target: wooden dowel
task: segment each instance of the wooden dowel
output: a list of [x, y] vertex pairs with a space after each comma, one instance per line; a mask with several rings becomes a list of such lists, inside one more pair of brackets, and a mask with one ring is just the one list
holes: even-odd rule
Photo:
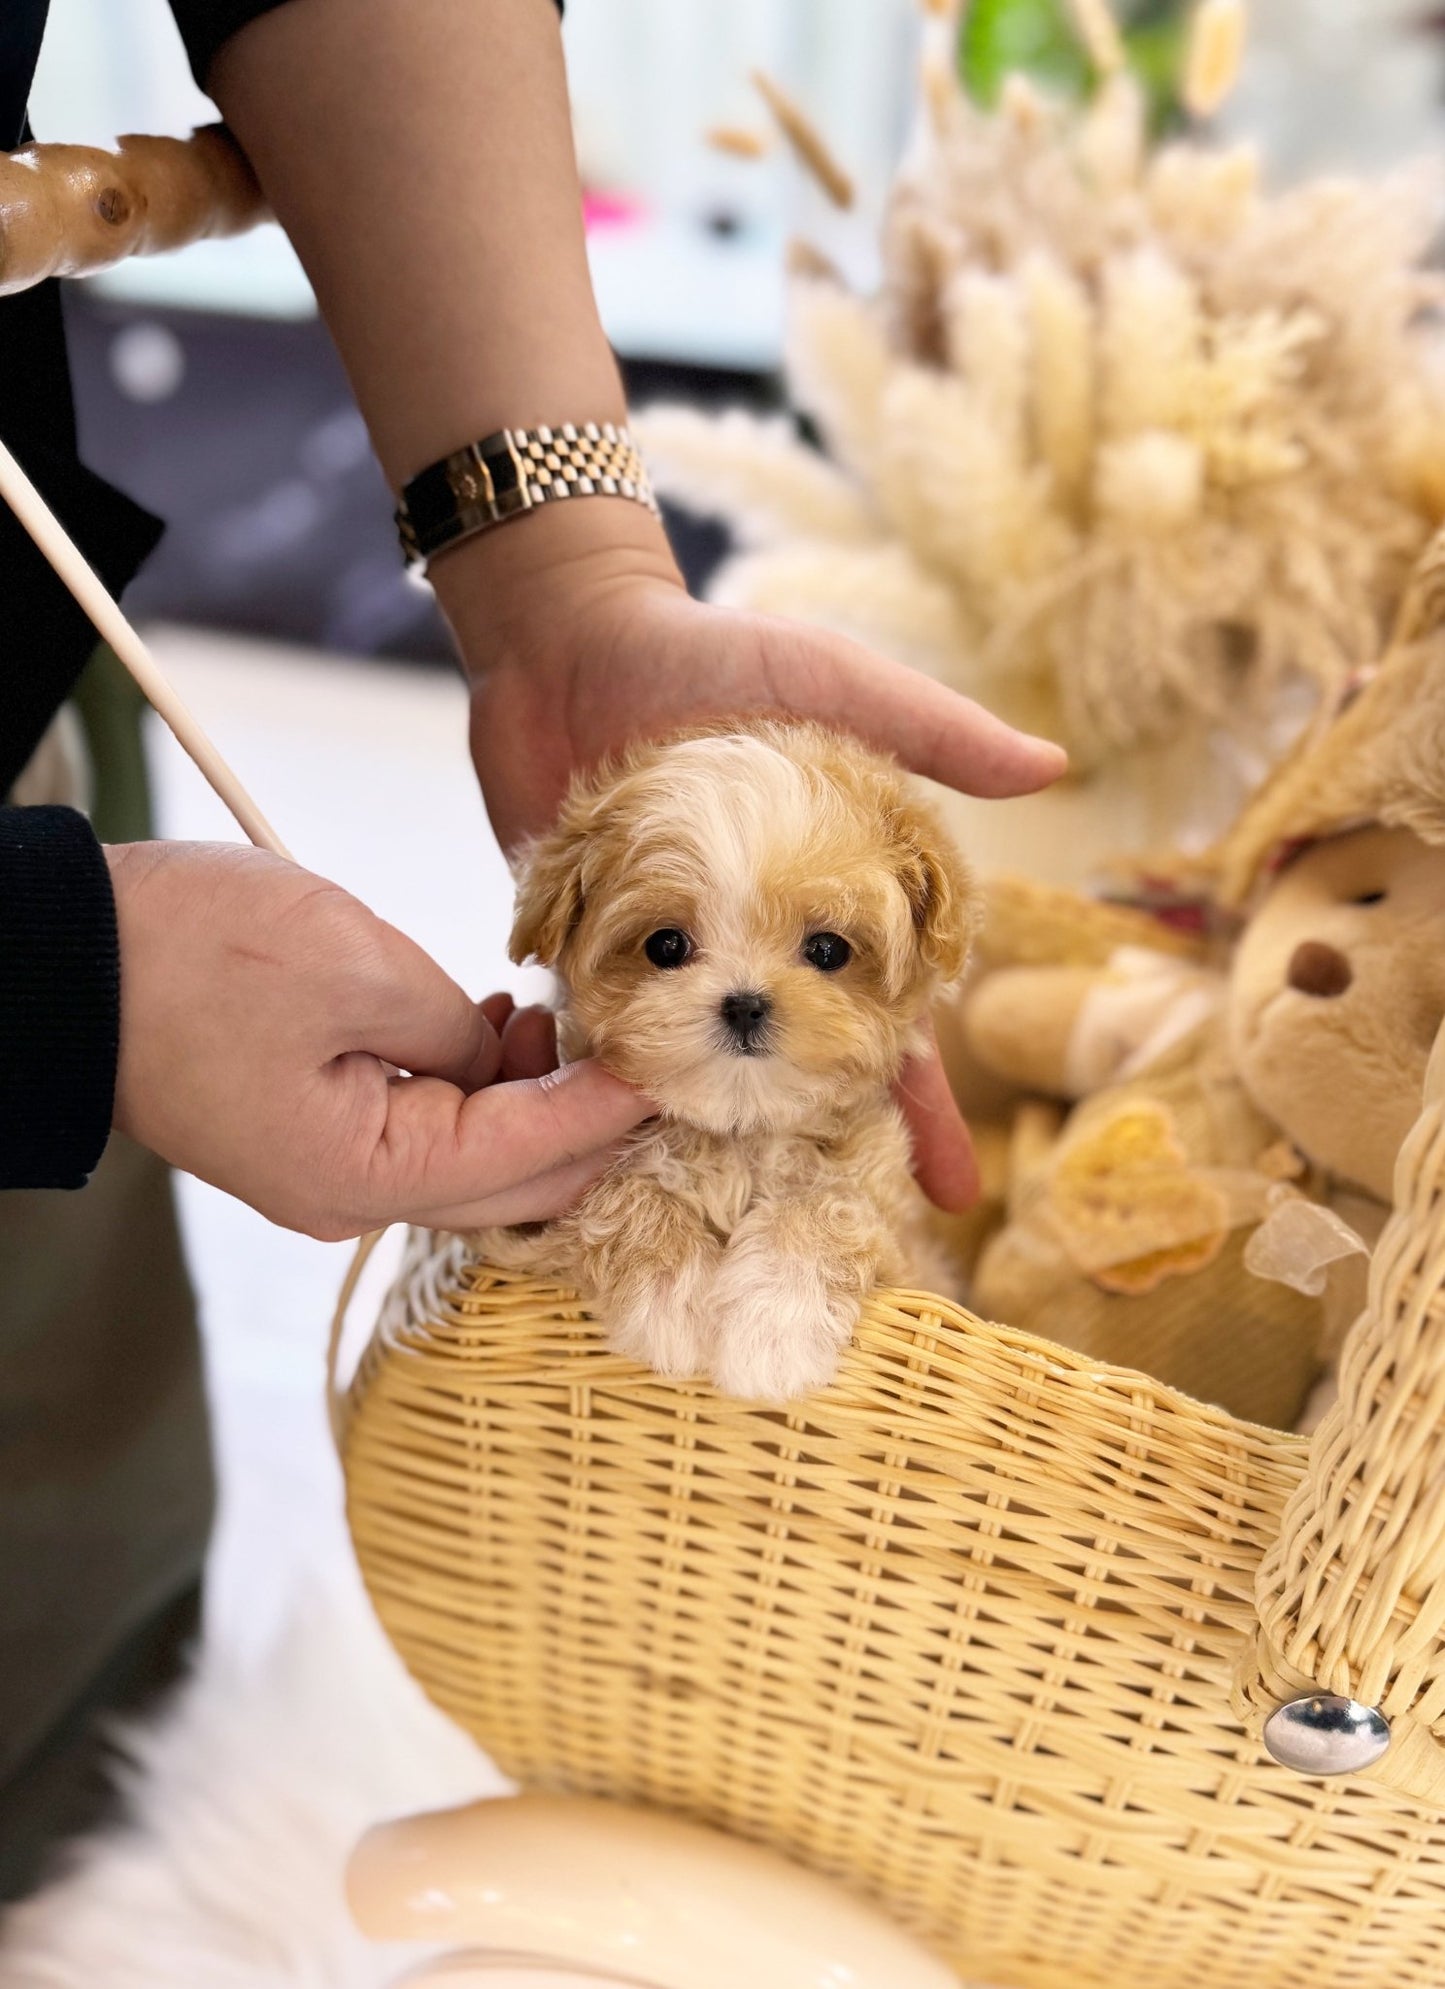
[[162, 253], [200, 239], [236, 235], [268, 217], [268, 209], [248, 160], [224, 125], [199, 128], [189, 139], [132, 135], [119, 138], [116, 152], [63, 144], [37, 144], [0, 156], [0, 296], [21, 291], [49, 277], [93, 274], [134, 255]]
[[0, 492], [103, 639], [108, 643], [174, 736], [254, 845], [289, 859], [289, 852], [150, 654], [146, 646], [7, 446], [0, 440]]

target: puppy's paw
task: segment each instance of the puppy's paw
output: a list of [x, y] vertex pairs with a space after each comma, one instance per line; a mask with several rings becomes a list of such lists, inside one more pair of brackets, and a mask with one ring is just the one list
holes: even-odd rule
[[829, 1284], [817, 1265], [796, 1257], [765, 1256], [762, 1252], [746, 1251], [727, 1255], [713, 1291], [716, 1336], [711, 1375], [720, 1392], [739, 1399], [772, 1403], [790, 1402], [833, 1381], [862, 1309], [858, 1297]]
[[601, 1308], [610, 1344], [619, 1352], [669, 1379], [695, 1378], [708, 1371], [714, 1336], [711, 1296], [715, 1264], [700, 1256], [671, 1271], [631, 1279]]

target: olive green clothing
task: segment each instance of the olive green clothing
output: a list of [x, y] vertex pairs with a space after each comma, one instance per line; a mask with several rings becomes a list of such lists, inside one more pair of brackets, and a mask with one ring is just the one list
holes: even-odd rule
[[192, 1294], [180, 1251], [169, 1173], [153, 1156], [116, 1135], [89, 1185], [81, 1191], [19, 1191], [0, 1196], [0, 1751], [0, 1808], [6, 1782], [125, 1640], [195, 1580], [209, 1525], [212, 1495], [206, 1418]]
[[[115, 1134], [87, 1186], [77, 1191], [14, 1190], [0, 1194], [0, 1889], [15, 1890], [35, 1868], [43, 1839], [87, 1819], [98, 1780], [95, 1713], [139, 1689], [196, 1589], [213, 1510], [214, 1486], [194, 1299], [184, 1261], [169, 1170], [161, 1160]], [[150, 832], [136, 693], [109, 652], [100, 651], [83, 679], [74, 704], [89, 748], [88, 783], [93, 824], [103, 840], [136, 840]]]

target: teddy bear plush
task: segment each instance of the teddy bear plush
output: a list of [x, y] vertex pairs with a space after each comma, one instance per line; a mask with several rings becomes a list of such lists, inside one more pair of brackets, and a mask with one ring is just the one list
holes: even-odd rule
[[[1370, 1250], [1388, 1212], [1395, 1156], [1417, 1110], [1428, 1055], [1445, 998], [1445, 528], [1415, 562], [1383, 653], [1356, 672], [1331, 711], [1312, 724], [1217, 844], [1198, 855], [1123, 866], [1131, 900], [1200, 911], [1202, 944], [1185, 945], [1136, 913], [1127, 932], [1113, 909], [1075, 895], [1040, 918], [1032, 895], [989, 886], [978, 973], [938, 1036], [965, 1104], [1003, 1102], [1015, 1125], [991, 1227], [976, 1221], [971, 1281], [976, 1309], [1169, 1382], [1259, 1421], [1300, 1426], [1300, 1400], [1359, 1311]], [[1233, 944], [1207, 938], [1234, 920]], [[1316, 1387], [1305, 1420], [1321, 1411]]]
[[1445, 851], [1406, 829], [1369, 824], [1295, 848], [1271, 875], [1227, 961], [1215, 966], [1132, 947], [1101, 966], [1009, 967], [987, 976], [970, 995], [962, 1019], [972, 1056], [1002, 1079], [1074, 1109], [1024, 1108], [1017, 1120], [1005, 1221], [975, 1267], [975, 1309], [1120, 1365], [1133, 1366], [1250, 1419], [1290, 1427], [1362, 1299], [1365, 1257], [1387, 1215], [1395, 1155], [1417, 1111], [1430, 1047], [1445, 1010]]
[[[1007, 1056], [984, 1063], [973, 1051], [965, 1020], [973, 988], [1005, 969], [1067, 969], [1079, 991], [1093, 984], [1116, 957], [1139, 956], [1167, 975], [1170, 963], [1202, 962], [1206, 957], [1204, 942], [1186, 925], [1171, 926], [1145, 910], [1092, 897], [1015, 872], [999, 872], [981, 881], [979, 920], [966, 987], [934, 1006], [933, 1021], [940, 1052], [956, 1099], [970, 1127], [978, 1163], [980, 1194], [967, 1213], [933, 1216], [938, 1238], [966, 1280], [971, 1278], [982, 1249], [1003, 1222], [1011, 1170], [1012, 1129], [1021, 1106], [1040, 1092], [1039, 1068], [1053, 1069], [1058, 1054], [1042, 1041], [1040, 1032], [1055, 1028], [1067, 1035], [1072, 1011], [1057, 997], [1067, 982], [1050, 973], [1017, 976], [1012, 983], [1022, 997], [1023, 1076], [1016, 1075]], [[1032, 1010], [1027, 1006], [1031, 988], [1043, 997]], [[1051, 1083], [1043, 1086], [1050, 1094], [1073, 1095]]]

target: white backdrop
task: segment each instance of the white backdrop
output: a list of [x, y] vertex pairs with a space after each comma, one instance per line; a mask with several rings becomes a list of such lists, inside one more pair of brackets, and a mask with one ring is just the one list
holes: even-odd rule
[[[903, 141], [911, 110], [918, 21], [915, 0], [570, 0], [566, 29], [579, 148], [590, 179], [641, 196], [653, 213], [646, 227], [597, 236], [592, 260], [605, 320], [618, 349], [635, 356], [764, 367], [778, 358], [782, 326], [781, 250], [789, 234], [803, 232], [866, 276], [877, 201]], [[1441, 48], [1414, 29], [1424, 0], [1250, 0], [1250, 39], [1242, 84], [1226, 120], [1234, 130], [1262, 139], [1278, 170], [1289, 175], [1331, 165], [1376, 170], [1441, 142]], [[182, 132], [215, 113], [190, 80], [165, 0], [56, 0], [32, 108], [40, 135], [103, 144], [124, 128]], [[204, 245], [155, 265], [131, 265], [110, 287], [159, 302], [297, 315], [312, 309], [306, 283], [278, 232], [271, 228], [242, 244]], [[700, 136], [714, 122], [764, 125], [746, 77], [753, 66], [767, 67], [804, 102], [866, 195], [859, 216], [843, 229], [781, 152], [758, 167], [707, 151]], [[742, 231], [728, 244], [709, 239], [698, 220], [721, 207], [742, 217]]]
[[[641, 198], [651, 216], [644, 227], [601, 233], [594, 244], [594, 270], [609, 332], [621, 350], [639, 356], [762, 367], [777, 361], [782, 325], [781, 255], [787, 236], [800, 230], [865, 270], [877, 202], [909, 125], [919, 26], [914, 0], [571, 0], [565, 28], [581, 158], [589, 180]], [[52, 20], [32, 105], [37, 135], [105, 145], [124, 129], [182, 133], [216, 113], [191, 81], [165, 0], [52, 0]], [[106, 285], [139, 300], [292, 315], [311, 310], [309, 291], [284, 241], [271, 228], [244, 242], [201, 246], [158, 264], [133, 264]], [[703, 146], [702, 133], [719, 121], [766, 127], [746, 75], [755, 65], [767, 68], [802, 100], [866, 195], [859, 214], [844, 231], [781, 151], [758, 166], [727, 159]], [[710, 238], [701, 221], [724, 208], [743, 224], [727, 243]]]

